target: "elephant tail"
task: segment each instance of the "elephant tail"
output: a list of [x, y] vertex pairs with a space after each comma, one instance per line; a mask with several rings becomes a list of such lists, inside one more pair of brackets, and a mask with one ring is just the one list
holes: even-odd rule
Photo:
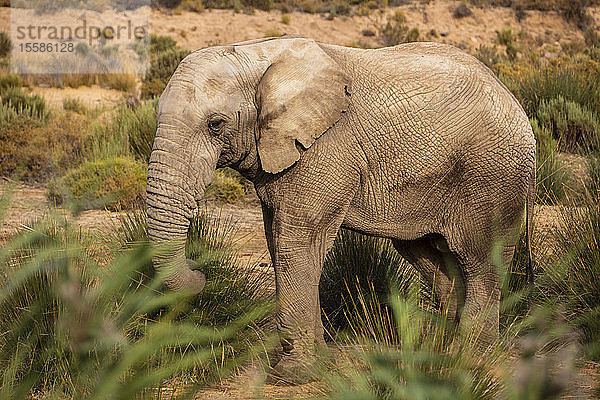
[[526, 275], [529, 283], [532, 284], [534, 280], [533, 265], [533, 259], [531, 245], [533, 217], [536, 192], [536, 170], [534, 166], [529, 185], [526, 202], [526, 233], [525, 240], [527, 255]]

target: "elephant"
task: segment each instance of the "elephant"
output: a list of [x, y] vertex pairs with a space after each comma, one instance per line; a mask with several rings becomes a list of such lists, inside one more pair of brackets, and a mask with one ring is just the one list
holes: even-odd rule
[[376, 49], [359, 49], [321, 43], [300, 36], [283, 36], [208, 48], [191, 53], [180, 63], [159, 99], [158, 126], [148, 168], [147, 198], [148, 232], [152, 243], [171, 243], [170, 250], [154, 259], [156, 269], [165, 273], [167, 287], [199, 294], [206, 278], [185, 256], [185, 240], [190, 221], [217, 168], [231, 167], [253, 183], [261, 204], [266, 238], [275, 274], [278, 328], [282, 352], [271, 372], [276, 376], [293, 376], [314, 357], [315, 346], [324, 344], [318, 288], [324, 260], [340, 228], [390, 239], [397, 251], [419, 271], [458, 327], [478, 326], [477, 334], [485, 344], [498, 336], [501, 279], [509, 266], [521, 230], [525, 224], [527, 251], [531, 260], [530, 239], [535, 190], [536, 142], [528, 117], [515, 97], [482, 62], [450, 45], [421, 42]]

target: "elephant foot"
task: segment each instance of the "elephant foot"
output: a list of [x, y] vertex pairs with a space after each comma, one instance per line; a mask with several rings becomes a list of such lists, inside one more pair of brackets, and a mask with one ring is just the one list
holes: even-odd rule
[[196, 265], [193, 260], [185, 259], [185, 266], [181, 268], [171, 277], [166, 280], [166, 284], [169, 289], [179, 291], [184, 291], [188, 292], [192, 295], [196, 295], [202, 291], [206, 283], [206, 277], [201, 271], [192, 269]]
[[274, 385], [299, 385], [315, 381], [317, 380], [319, 375], [316, 364], [316, 360], [314, 356], [309, 356], [301, 357], [288, 354], [283, 354], [269, 370], [267, 376], [266, 383]]

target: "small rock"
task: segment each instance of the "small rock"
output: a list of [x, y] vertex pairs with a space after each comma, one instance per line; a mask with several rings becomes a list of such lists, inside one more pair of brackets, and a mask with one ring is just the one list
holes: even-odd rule
[[375, 32], [373, 30], [369, 29], [365, 29], [361, 32], [363, 36], [367, 37], [371, 37], [375, 36]]
[[471, 11], [465, 3], [461, 3], [460, 5], [455, 8], [453, 13], [453, 17], [457, 19], [468, 17], [473, 15], [472, 11]]
[[440, 36], [445, 37], [447, 37], [449, 34], [449, 32], [440, 32]]

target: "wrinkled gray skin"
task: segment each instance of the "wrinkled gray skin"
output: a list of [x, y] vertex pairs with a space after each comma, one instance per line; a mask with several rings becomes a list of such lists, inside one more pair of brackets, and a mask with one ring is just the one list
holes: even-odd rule
[[[463, 327], [471, 327], [478, 321], [481, 339], [488, 340], [498, 336], [499, 276], [509, 264], [527, 204], [530, 211], [535, 181], [535, 140], [527, 116], [513, 96], [481, 62], [451, 46], [431, 43], [412, 43], [372, 51], [317, 43], [305, 38], [277, 38], [203, 49], [183, 59], [160, 98], [157, 133], [149, 165], [147, 199], [150, 238], [159, 243], [169, 241], [175, 245], [173, 254], [155, 260], [156, 266], [168, 276], [168, 286], [197, 293], [206, 283], [202, 272], [190, 270], [183, 250], [190, 219], [218, 167], [231, 166], [253, 182], [262, 204], [265, 231], [276, 276], [279, 327], [284, 352], [274, 371], [283, 374], [297, 372], [313, 351], [314, 344], [324, 342], [317, 288], [324, 259], [340, 227], [392, 239], [397, 250], [434, 286], [435, 295]], [[500, 270], [492, 255], [498, 244], [503, 247]]]

